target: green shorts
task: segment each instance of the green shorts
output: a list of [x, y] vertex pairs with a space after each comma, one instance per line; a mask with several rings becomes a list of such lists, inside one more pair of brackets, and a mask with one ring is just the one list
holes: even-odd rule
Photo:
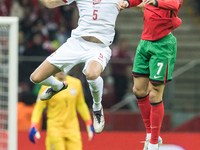
[[173, 34], [169, 34], [164, 37], [163, 38], [156, 41], [153, 41], [141, 40], [138, 45], [135, 57], [134, 62], [132, 73], [134, 76], [138, 76], [149, 77], [150, 82], [155, 83], [166, 83], [170, 81], [171, 81], [172, 77], [173, 70], [176, 59], [177, 49], [177, 41]]

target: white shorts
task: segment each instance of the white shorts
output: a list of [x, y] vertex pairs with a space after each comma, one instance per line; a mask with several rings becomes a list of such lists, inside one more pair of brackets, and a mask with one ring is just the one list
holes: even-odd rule
[[85, 62], [85, 65], [83, 69], [83, 73], [84, 73], [90, 61], [95, 60], [99, 62], [102, 65], [103, 69], [103, 71], [109, 61], [111, 56], [111, 49], [107, 46], [104, 44], [98, 43], [94, 43], [86, 41], [80, 37], [81, 38], [77, 38], [71, 37], [61, 46], [53, 53], [48, 57], [47, 58], [47, 59], [50, 63], [58, 68], [64, 72], [64, 73], [68, 73], [72, 67], [80, 63]]

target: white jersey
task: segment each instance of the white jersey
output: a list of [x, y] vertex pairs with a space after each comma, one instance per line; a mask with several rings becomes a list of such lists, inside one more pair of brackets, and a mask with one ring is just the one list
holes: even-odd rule
[[[114, 38], [115, 32], [114, 27], [115, 29], [115, 24], [117, 16], [119, 12], [117, 8], [117, 4], [119, 0], [75, 0], [78, 8], [79, 12], [79, 17], [78, 26], [76, 29], [72, 30], [72, 37], [89, 36], [93, 36], [97, 38], [101, 41], [106, 45], [108, 46], [112, 44]], [[65, 4], [69, 4], [73, 2], [74, 0], [70, 0]]]

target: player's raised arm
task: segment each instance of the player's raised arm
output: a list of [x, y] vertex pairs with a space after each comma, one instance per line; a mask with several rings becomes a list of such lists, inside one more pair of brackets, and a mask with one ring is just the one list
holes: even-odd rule
[[64, 5], [65, 5], [67, 4], [63, 1], [65, 0], [38, 0], [41, 4], [48, 8], [53, 8], [58, 7]]
[[129, 6], [129, 2], [127, 1], [119, 1], [117, 5], [117, 9], [120, 11], [128, 7]]
[[161, 0], [143, 0], [144, 3], [147, 4], [157, 7], [164, 9], [177, 11], [179, 8], [179, 4], [180, 4], [182, 0], [169, 0], [165, 1]]
[[142, 0], [125, 0], [123, 1], [119, 1], [117, 5], [118, 10], [120, 11], [126, 8], [135, 7], [136, 10], [143, 12], [144, 8], [141, 7], [144, 7], [144, 3], [142, 3]]
[[134, 9], [140, 12], [144, 12], [145, 7], [144, 6], [145, 4], [143, 2], [141, 3], [135, 7], [133, 7]]

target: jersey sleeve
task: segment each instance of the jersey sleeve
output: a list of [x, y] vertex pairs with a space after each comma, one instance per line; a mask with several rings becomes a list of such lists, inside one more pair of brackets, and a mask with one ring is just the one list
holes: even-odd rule
[[68, 5], [75, 1], [76, 0], [61, 0]]
[[78, 92], [76, 107], [78, 112], [83, 120], [86, 121], [90, 119], [91, 119], [90, 113], [87, 105], [85, 101], [82, 87], [81, 82], [79, 82], [79, 94]]
[[143, 1], [141, 0], [128, 0], [129, 4], [128, 8], [137, 6], [138, 5]]
[[[38, 96], [35, 107], [34, 106], [33, 112], [31, 118], [31, 122], [34, 123], [39, 123], [40, 120], [43, 112], [44, 108], [46, 108], [47, 104], [47, 101], [42, 101], [38, 98], [40, 97]], [[44, 91], [45, 87], [43, 85], [40, 90], [38, 95], [39, 95], [43, 92], [41, 91]]]
[[157, 7], [164, 9], [177, 11], [179, 8], [181, 2], [182, 4], [182, 0], [163, 0], [165, 1], [161, 0], [157, 0], [158, 6]]

